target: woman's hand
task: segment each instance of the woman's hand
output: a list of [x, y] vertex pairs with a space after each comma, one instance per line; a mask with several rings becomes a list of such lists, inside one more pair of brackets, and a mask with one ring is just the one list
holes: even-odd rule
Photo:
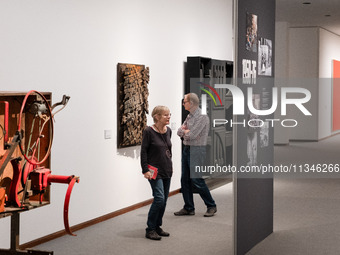
[[152, 175], [149, 170], [148, 172], [144, 173], [144, 178], [145, 178], [149, 180], [151, 179]]

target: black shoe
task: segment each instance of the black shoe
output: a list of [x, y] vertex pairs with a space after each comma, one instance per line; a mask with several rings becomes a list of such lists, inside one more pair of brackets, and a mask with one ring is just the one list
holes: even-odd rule
[[159, 236], [162, 236], [167, 237], [171, 235], [167, 232], [163, 231], [163, 229], [159, 227], [159, 228], [156, 229], [156, 231]]
[[205, 212], [204, 217], [210, 217], [215, 216], [213, 215], [217, 212], [217, 208], [215, 207], [210, 207], [209, 209], [208, 207], [206, 214]]
[[161, 240], [161, 236], [158, 235], [156, 231], [157, 230], [149, 230], [151, 231], [147, 231], [145, 237], [152, 240]]
[[195, 215], [195, 211], [193, 210], [194, 211], [189, 211], [183, 208], [179, 211], [174, 213], [175, 216], [181, 216], [188, 215], [190, 216]]

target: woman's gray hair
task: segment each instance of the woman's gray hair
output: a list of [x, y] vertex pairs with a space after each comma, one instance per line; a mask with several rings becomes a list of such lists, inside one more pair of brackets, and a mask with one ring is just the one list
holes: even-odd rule
[[170, 112], [169, 108], [165, 106], [159, 105], [155, 107], [154, 108], [151, 115], [152, 115], [152, 117], [154, 121], [155, 124], [158, 120], [156, 119], [156, 115], [161, 115], [165, 112]]

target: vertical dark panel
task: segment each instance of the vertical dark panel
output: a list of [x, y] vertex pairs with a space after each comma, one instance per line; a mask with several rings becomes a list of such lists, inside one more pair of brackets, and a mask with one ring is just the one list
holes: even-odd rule
[[[253, 94], [258, 94], [261, 99], [260, 110], [267, 109], [263, 102], [269, 98], [268, 104], [270, 109], [272, 94], [271, 94], [274, 84], [274, 62], [275, 30], [275, 0], [236, 0], [237, 8], [237, 49], [236, 53], [237, 77], [237, 85], [242, 91], [245, 97], [245, 114], [237, 116], [237, 121], [241, 122], [245, 119], [249, 118], [247, 103], [247, 87], [253, 87]], [[236, 254], [244, 254], [273, 232], [273, 180], [271, 175], [260, 175], [238, 174], [235, 183], [235, 200], [236, 210], [235, 239], [235, 244]], [[273, 165], [273, 129], [269, 127], [268, 145], [264, 147], [260, 146], [260, 130], [252, 131], [246, 126], [237, 125], [237, 155], [236, 159], [238, 168], [244, 166], [265, 164]], [[259, 61], [259, 45], [261, 38], [269, 40], [272, 42], [271, 74], [258, 72], [262, 67]], [[247, 18], [250, 14], [257, 15], [257, 46], [252, 49], [246, 45]], [[242, 60], [256, 61], [256, 72], [257, 76], [256, 81], [248, 85], [242, 80], [243, 74]], [[250, 157], [247, 151], [249, 136], [256, 134], [254, 139], [257, 143], [256, 156], [256, 162], [250, 162]], [[258, 118], [274, 118], [272, 115]]]

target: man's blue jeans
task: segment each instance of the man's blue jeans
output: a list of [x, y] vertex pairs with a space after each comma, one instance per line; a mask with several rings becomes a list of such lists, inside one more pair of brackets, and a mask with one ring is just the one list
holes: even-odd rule
[[184, 201], [184, 209], [191, 211], [195, 210], [193, 197], [192, 186], [194, 186], [203, 200], [207, 208], [212, 207], [216, 207], [215, 202], [211, 195], [210, 191], [205, 182], [203, 178], [190, 178], [190, 167], [194, 171], [196, 165], [201, 166], [205, 164], [206, 148], [205, 146], [195, 146], [187, 147], [189, 146], [184, 146], [182, 154], [182, 168], [181, 185], [181, 189]]
[[156, 230], [158, 228], [162, 225], [162, 220], [165, 210], [168, 197], [169, 193], [171, 179], [170, 178], [167, 178], [163, 179], [149, 180], [149, 182], [151, 186], [154, 199], [152, 203], [148, 214], [147, 227], [146, 231]]

